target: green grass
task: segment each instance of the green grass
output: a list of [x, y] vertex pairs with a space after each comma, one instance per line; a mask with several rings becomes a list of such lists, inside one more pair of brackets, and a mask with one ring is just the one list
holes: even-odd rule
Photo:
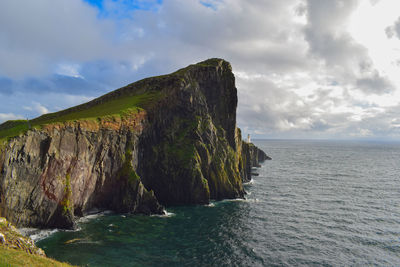
[[3, 139], [12, 136], [16, 136], [23, 132], [27, 131], [29, 128], [29, 124], [27, 120], [15, 120], [13, 121], [8, 121], [0, 125], [0, 138], [0, 142], [2, 141], [1, 139]]
[[123, 118], [150, 106], [154, 102], [158, 100], [161, 96], [161, 92], [150, 92], [137, 95], [125, 96], [121, 96], [117, 98], [109, 99], [103, 99], [99, 98], [91, 102], [65, 110], [58, 112], [46, 114], [30, 121], [24, 120], [8, 121], [0, 125], [0, 142], [5, 139], [17, 136], [33, 127], [37, 127], [42, 125], [54, 123], [61, 123], [69, 121], [74, 121], [84, 119], [93, 119], [100, 118], [112, 115], [118, 115]]
[[40, 256], [35, 255], [31, 255], [23, 251], [7, 248], [1, 245], [0, 246], [0, 267], [5, 266], [61, 266], [66, 267], [71, 265], [64, 263], [59, 262], [52, 259]]
[[63, 263], [47, 258], [43, 256], [29, 254], [25, 251], [29, 250], [34, 253], [37, 253], [38, 248], [33, 245], [30, 241], [30, 239], [23, 236], [4, 218], [0, 217], [0, 232], [4, 235], [6, 240], [5, 244], [0, 244], [0, 267], [5, 266], [70, 266], [70, 265]]
[[63, 111], [59, 112], [46, 114], [31, 121], [33, 126], [58, 122], [63, 122], [88, 118], [94, 118], [117, 114], [123, 114], [125, 110], [135, 107], [141, 108], [146, 106], [150, 102], [152, 102], [159, 97], [159, 93], [154, 92], [152, 93], [145, 93], [140, 95], [128, 96], [110, 100], [106, 102], [95, 105], [86, 109], [79, 110], [68, 112]]

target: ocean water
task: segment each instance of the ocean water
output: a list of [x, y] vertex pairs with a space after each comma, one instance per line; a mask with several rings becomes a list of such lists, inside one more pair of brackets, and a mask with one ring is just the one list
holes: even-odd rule
[[400, 266], [400, 143], [355, 142], [347, 141], [256, 141], [255, 143], [273, 158], [255, 171], [260, 174], [245, 186], [248, 193], [246, 200], [234, 200], [215, 202], [207, 206], [190, 206], [168, 207], [168, 216], [156, 217], [109, 214], [101, 214], [80, 220], [78, 231], [59, 231], [37, 242], [38, 246], [44, 249], [48, 256], [77, 265], [94, 266], [308, 266], [363, 266], [367, 265], [390, 266]]

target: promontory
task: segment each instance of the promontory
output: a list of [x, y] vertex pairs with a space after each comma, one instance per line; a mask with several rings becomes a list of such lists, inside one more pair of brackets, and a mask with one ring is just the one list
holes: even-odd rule
[[243, 182], [249, 181], [252, 167], [269, 158], [253, 144], [242, 141], [241, 132], [236, 125], [237, 91], [231, 65], [222, 59], [210, 59], [181, 69], [168, 75], [149, 78], [130, 84], [84, 104], [54, 113], [46, 114], [32, 120], [9, 121], [0, 125], [0, 215], [18, 226], [71, 228], [74, 223], [74, 217], [82, 216], [93, 211], [108, 210], [123, 213], [162, 214], [164, 205], [197, 204], [207, 204], [211, 200], [244, 198]]

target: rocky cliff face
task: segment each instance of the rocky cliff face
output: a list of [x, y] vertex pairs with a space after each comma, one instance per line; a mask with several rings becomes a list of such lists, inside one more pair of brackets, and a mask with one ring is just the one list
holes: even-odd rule
[[[36, 122], [48, 118], [49, 123], [44, 123], [8, 140], [0, 149], [0, 214], [19, 226], [60, 227], [67, 228], [73, 226], [73, 216], [81, 216], [93, 209], [110, 209], [115, 211], [151, 214], [163, 212], [160, 204], [203, 204], [215, 199], [244, 197], [242, 182], [250, 179], [251, 168], [268, 157], [253, 145], [242, 142], [240, 131], [236, 126], [237, 95], [234, 77], [229, 63], [219, 59], [212, 59], [180, 70], [172, 74], [143, 80], [125, 87], [85, 104], [68, 110], [38, 118]], [[73, 112], [80, 112], [126, 98], [133, 97], [132, 104], [137, 103], [136, 107], [120, 115], [111, 115], [94, 118], [86, 118], [57, 122], [57, 116], [67, 116]], [[151, 101], [135, 101], [141, 99], [148, 95], [152, 96]]]
[[241, 174], [242, 180], [244, 182], [249, 182], [251, 179], [251, 171], [253, 167], [260, 167], [260, 163], [266, 160], [271, 160], [271, 158], [265, 154], [265, 152], [260, 149], [253, 144], [252, 143], [248, 143], [243, 141], [242, 144], [242, 152], [243, 166], [243, 170]]
[[124, 122], [116, 123], [112, 127], [105, 122], [98, 124], [98, 122], [82, 121], [71, 123], [45, 125], [42, 130], [30, 130], [25, 134], [11, 140], [7, 145], [0, 161], [1, 179], [0, 190], [0, 214], [18, 225], [57, 227], [67, 228], [72, 227], [74, 214], [80, 216], [94, 208], [99, 209], [109, 209], [121, 212], [161, 213], [162, 209], [151, 191], [146, 190], [135, 172], [138, 162], [137, 149], [138, 135], [142, 132], [144, 123], [142, 114], [137, 114], [137, 127], [125, 126]]

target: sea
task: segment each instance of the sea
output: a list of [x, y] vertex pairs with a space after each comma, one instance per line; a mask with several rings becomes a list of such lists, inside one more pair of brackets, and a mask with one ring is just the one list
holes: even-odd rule
[[245, 187], [247, 192], [246, 199], [215, 201], [208, 205], [166, 207], [167, 216], [143, 216], [105, 212], [80, 219], [76, 231], [38, 231], [32, 236], [49, 257], [81, 266], [365, 266], [400, 266], [400, 143], [361, 141], [255, 140], [255, 144], [265, 151], [273, 160], [262, 163], [260, 168], [252, 169], [257, 174]]

